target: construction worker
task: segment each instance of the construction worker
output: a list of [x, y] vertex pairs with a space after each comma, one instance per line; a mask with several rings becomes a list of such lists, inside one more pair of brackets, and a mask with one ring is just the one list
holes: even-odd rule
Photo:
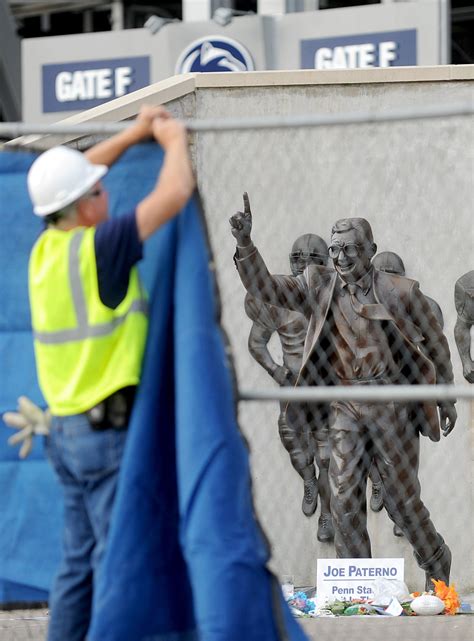
[[[129, 128], [83, 153], [64, 147], [55, 147], [40, 155], [28, 173], [28, 186], [35, 214], [43, 218], [47, 226], [32, 250], [29, 267], [29, 287], [36, 360], [39, 383], [52, 415], [46, 450], [64, 491], [65, 520], [62, 562], [50, 596], [49, 641], [84, 641], [89, 627], [94, 579], [103, 555], [129, 419], [140, 375], [147, 330], [146, 300], [136, 266], [142, 255], [143, 241], [180, 211], [191, 195], [195, 184], [189, 157], [185, 127], [162, 108], [143, 107]], [[155, 187], [131, 212], [115, 219], [109, 219], [107, 193], [100, 181], [108, 169], [128, 147], [153, 136], [165, 152], [162, 168]]]

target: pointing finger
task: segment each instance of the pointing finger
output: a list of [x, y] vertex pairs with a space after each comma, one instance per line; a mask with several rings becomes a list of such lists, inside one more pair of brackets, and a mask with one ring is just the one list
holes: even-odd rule
[[249, 193], [245, 192], [243, 194], [244, 209], [244, 213], [247, 217], [250, 213], [251, 214], [250, 204], [248, 194]]

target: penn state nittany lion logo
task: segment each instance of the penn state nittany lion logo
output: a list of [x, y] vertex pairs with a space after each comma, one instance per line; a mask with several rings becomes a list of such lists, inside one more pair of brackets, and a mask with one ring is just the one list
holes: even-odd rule
[[254, 70], [254, 64], [250, 54], [244, 46], [232, 39], [221, 36], [208, 36], [194, 41], [182, 52], [178, 59], [176, 66], [176, 73], [201, 72], [233, 72], [250, 71]]

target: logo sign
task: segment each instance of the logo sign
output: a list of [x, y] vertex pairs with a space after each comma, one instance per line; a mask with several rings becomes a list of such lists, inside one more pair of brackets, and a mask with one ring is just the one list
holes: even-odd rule
[[318, 69], [350, 69], [375, 67], [408, 66], [417, 65], [417, 34], [416, 29], [400, 31], [354, 35], [350, 36], [316, 39], [301, 40], [301, 68]]
[[60, 64], [48, 64], [42, 66], [43, 113], [62, 111], [87, 109], [98, 105], [146, 86], [150, 83], [150, 66], [149, 57], [133, 57], [129, 58], [88, 61]]
[[341, 601], [355, 599], [371, 599], [373, 594], [372, 585], [375, 580], [382, 578], [404, 581], [404, 558], [370, 558], [368, 559], [317, 559], [317, 599], [318, 605], [323, 605], [326, 601], [331, 602], [337, 600]]
[[248, 50], [240, 43], [230, 38], [221, 36], [208, 36], [194, 41], [181, 53], [178, 59], [175, 72], [176, 74], [192, 72], [237, 72], [250, 71], [254, 70], [254, 64], [251, 56]]

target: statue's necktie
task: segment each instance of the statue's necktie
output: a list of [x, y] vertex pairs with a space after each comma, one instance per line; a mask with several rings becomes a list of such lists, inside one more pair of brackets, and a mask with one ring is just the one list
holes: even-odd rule
[[356, 314], [360, 316], [364, 316], [364, 307], [358, 300], [356, 296], [356, 292], [359, 287], [355, 284], [350, 282], [347, 286], [350, 295], [350, 299], [351, 305]]
[[356, 296], [356, 292], [359, 287], [353, 283], [349, 283], [347, 286], [350, 296], [351, 305], [356, 314], [369, 320], [393, 320], [391, 315], [383, 305], [379, 303], [375, 303], [363, 304], [359, 302]]

